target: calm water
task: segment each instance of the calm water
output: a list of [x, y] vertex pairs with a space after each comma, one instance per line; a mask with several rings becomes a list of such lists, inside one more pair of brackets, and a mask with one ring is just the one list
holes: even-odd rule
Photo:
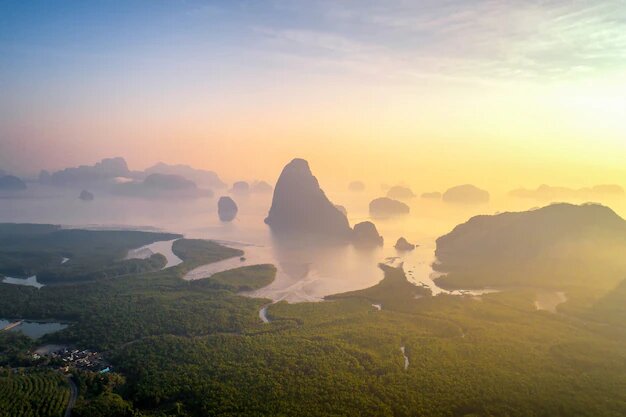
[[[358, 250], [351, 245], [323, 246], [275, 239], [263, 222], [271, 203], [271, 194], [243, 196], [233, 196], [239, 207], [238, 217], [231, 223], [219, 222], [216, 206], [219, 192], [215, 197], [174, 201], [137, 199], [97, 195], [93, 202], [79, 201], [77, 192], [45, 188], [33, 189], [30, 197], [16, 199], [3, 199], [0, 205], [0, 222], [26, 222], [53, 223], [77, 227], [108, 227], [156, 229], [183, 234], [187, 237], [219, 240], [245, 251], [245, 262], [235, 258], [193, 271], [187, 279], [198, 279], [219, 271], [249, 264], [268, 263], [276, 265], [278, 272], [276, 279], [271, 285], [251, 294], [278, 300], [299, 301], [320, 299], [329, 294], [368, 287], [380, 281], [383, 272], [377, 266], [380, 262], [403, 263], [409, 280], [430, 286], [435, 294], [445, 291], [433, 284], [431, 267], [436, 238], [450, 231], [457, 225], [478, 214], [491, 214], [507, 210], [525, 210], [543, 204], [530, 200], [495, 200], [488, 205], [468, 207], [449, 206], [442, 202], [415, 198], [407, 202], [411, 207], [411, 214], [405, 217], [388, 220], [373, 220], [385, 241], [384, 247], [370, 250]], [[327, 193], [333, 203], [346, 206], [351, 225], [368, 219], [368, 201], [385, 193], [377, 191], [370, 193], [331, 192]], [[171, 242], [161, 242], [150, 246], [149, 251], [165, 253], [169, 267], [179, 261], [171, 257]], [[392, 247], [400, 236], [420, 246], [414, 251], [400, 254]], [[623, 201], [609, 205], [623, 215]]]
[[165, 256], [167, 262], [164, 268], [175, 266], [183, 262], [180, 258], [173, 253], [172, 246], [177, 239], [172, 240], [155, 242], [154, 243], [137, 248], [129, 251], [126, 259], [145, 259], [154, 254], [159, 253]]
[[17, 285], [28, 286], [34, 287], [38, 289], [44, 287], [44, 284], [38, 282], [36, 276], [32, 276], [27, 278], [21, 278], [5, 277], [2, 279], [2, 283]]
[[[37, 339], [47, 334], [59, 331], [68, 327], [66, 324], [54, 322], [46, 322], [24, 321], [20, 324], [10, 329], [9, 331], [18, 331], [33, 339]], [[20, 320], [12, 320], [0, 319], [0, 330], [13, 323]]]

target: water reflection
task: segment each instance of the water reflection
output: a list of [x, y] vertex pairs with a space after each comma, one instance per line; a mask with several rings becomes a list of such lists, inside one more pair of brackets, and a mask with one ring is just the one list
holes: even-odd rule
[[[436, 285], [435, 276], [430, 266], [434, 258], [435, 240], [472, 216], [479, 214], [492, 214], [498, 211], [528, 209], [536, 203], [523, 200], [493, 200], [489, 205], [465, 207], [447, 205], [441, 201], [415, 198], [407, 202], [412, 208], [409, 216], [374, 221], [379, 232], [385, 239], [385, 246], [361, 251], [348, 244], [315, 244], [289, 239], [277, 239], [263, 222], [271, 203], [271, 194], [231, 195], [239, 207], [236, 219], [228, 224], [220, 222], [217, 213], [217, 201], [219, 197], [178, 200], [147, 200], [100, 195], [92, 204], [85, 204], [77, 199], [75, 190], [48, 190], [45, 197], [32, 196], [20, 199], [5, 199], [0, 207], [0, 221], [66, 224], [70, 218], [72, 226], [96, 225], [100, 227], [114, 226], [124, 228], [154, 228], [183, 234], [187, 237], [217, 240], [244, 250], [246, 259], [242, 262], [238, 257], [202, 267], [189, 273], [186, 279], [199, 279], [220, 271], [246, 265], [269, 263], [276, 265], [278, 272], [275, 282], [251, 295], [291, 301], [319, 300], [329, 294], [365, 288], [375, 284], [383, 277], [377, 265], [381, 262], [403, 263], [408, 279], [416, 284], [429, 286], [435, 295], [449, 292]], [[351, 225], [370, 219], [367, 206], [370, 200], [380, 196], [378, 191], [356, 193], [330, 191], [326, 192], [332, 202], [346, 207]], [[413, 252], [397, 252], [393, 246], [400, 236], [419, 245]], [[623, 206], [611, 204], [616, 210], [626, 212]], [[473, 295], [494, 290], [470, 291]], [[36, 193], [36, 185], [31, 192]]]
[[352, 245], [336, 243], [324, 245], [319, 242], [294, 239], [278, 239], [274, 237], [269, 245], [229, 244], [229, 246], [245, 250], [244, 261], [237, 257], [200, 267], [188, 273], [184, 278], [190, 280], [205, 278], [222, 271], [243, 266], [268, 263], [274, 264], [277, 268], [277, 274], [273, 283], [262, 289], [248, 293], [251, 296], [269, 298], [275, 301], [284, 300], [292, 302], [297, 301], [320, 301], [325, 295], [371, 286], [378, 282], [382, 276], [381, 271], [376, 268], [380, 255], [380, 250], [357, 250]]
[[361, 249], [349, 244], [323, 244], [313, 241], [274, 239], [272, 245], [268, 246], [237, 244], [228, 244], [244, 251], [244, 260], [236, 257], [219, 262], [202, 266], [188, 273], [184, 279], [192, 280], [206, 278], [216, 273], [243, 266], [267, 263], [273, 263], [277, 268], [276, 280], [267, 287], [244, 294], [249, 296], [267, 298], [277, 301], [299, 302], [304, 301], [320, 301], [327, 295], [371, 287], [384, 277], [378, 265], [381, 261], [394, 266], [402, 265], [410, 282], [430, 288], [434, 295], [444, 294], [461, 295], [480, 295], [498, 291], [494, 289], [448, 291], [438, 286], [436, 280], [438, 273], [432, 270], [431, 265], [434, 259], [434, 243], [430, 242], [410, 252], [398, 252], [394, 249], [379, 247], [367, 249]]
[[146, 259], [153, 255], [158, 253], [163, 255], [166, 259], [166, 265], [163, 269], [178, 265], [184, 261], [175, 255], [172, 249], [173, 244], [177, 239], [155, 242], [129, 251], [125, 259]]
[[0, 319], [0, 329], [5, 329], [6, 327], [8, 331], [18, 331], [33, 339], [37, 339], [47, 334], [56, 332], [64, 329], [68, 327], [68, 325], [57, 322], [41, 322], [21, 320], [12, 320]]

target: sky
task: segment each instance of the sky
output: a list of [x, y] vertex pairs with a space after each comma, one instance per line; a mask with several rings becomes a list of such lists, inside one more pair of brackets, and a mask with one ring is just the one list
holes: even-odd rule
[[344, 182], [355, 179], [379, 183], [403, 183], [427, 190], [466, 182], [502, 190], [542, 184], [584, 186], [602, 183], [626, 183], [626, 1], [547, 1], [447, 0], [403, 1], [135, 1], [4, 1], [0, 2], [0, 169], [25, 175], [93, 162], [105, 157], [124, 156], [132, 169], [142, 169], [158, 161], [187, 164], [216, 171], [226, 179], [275, 179], [283, 165], [295, 156], [308, 159], [321, 180]]

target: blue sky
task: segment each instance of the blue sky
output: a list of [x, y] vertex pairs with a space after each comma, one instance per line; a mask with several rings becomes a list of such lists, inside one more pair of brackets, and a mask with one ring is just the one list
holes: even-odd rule
[[79, 74], [105, 62], [115, 65], [174, 64], [168, 60], [181, 63], [217, 60], [236, 68], [257, 61], [262, 68], [308, 60], [330, 71], [360, 72], [374, 71], [389, 71], [391, 76], [427, 76], [432, 75], [487, 79], [495, 77], [543, 80], [563, 76], [586, 76], [593, 73], [623, 70], [626, 57], [626, 7], [623, 1], [457, 1], [392, 1], [381, 2], [361, 1], [245, 1], [108, 1], [102, 2], [68, 1], [3, 1], [0, 5], [0, 42], [3, 80], [14, 82], [17, 77], [27, 82], [58, 72]]

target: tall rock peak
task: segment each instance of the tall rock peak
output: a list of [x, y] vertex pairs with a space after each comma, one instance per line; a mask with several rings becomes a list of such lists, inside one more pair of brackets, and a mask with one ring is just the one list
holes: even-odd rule
[[275, 186], [272, 205], [265, 221], [273, 231], [297, 234], [306, 234], [349, 239], [351, 230], [346, 216], [338, 210], [326, 196], [312, 172], [306, 160], [297, 158], [293, 160], [285, 166]]

